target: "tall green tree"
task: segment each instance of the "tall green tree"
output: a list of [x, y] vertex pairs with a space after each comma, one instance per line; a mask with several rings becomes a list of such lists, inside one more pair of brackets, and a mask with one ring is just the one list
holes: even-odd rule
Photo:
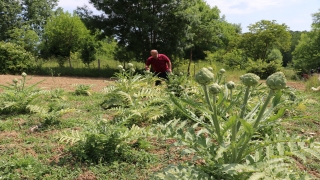
[[136, 58], [144, 61], [146, 57], [148, 57], [151, 49], [158, 49], [160, 53], [164, 53], [171, 57], [181, 57], [186, 47], [185, 39], [188, 35], [188, 31], [190, 22], [193, 18], [188, 16], [195, 15], [185, 13], [186, 9], [196, 6], [197, 0], [161, 0], [157, 1], [143, 0], [124, 0], [120, 1], [116, 0], [106, 0], [102, 1], [98, 0], [90, 0], [96, 9], [104, 12], [105, 16], [101, 16], [94, 18], [98, 23], [96, 23], [96, 27], [100, 27], [107, 36], [114, 36], [117, 38], [119, 45], [123, 47], [126, 51], [133, 52]]
[[295, 69], [299, 71], [301, 71], [305, 73], [310, 71], [310, 69], [315, 69], [315, 68], [320, 66], [320, 10], [319, 8], [319, 12], [312, 14], [313, 23], [312, 24], [312, 28], [310, 32], [303, 33], [299, 42], [293, 53], [293, 64]]
[[1, 0], [0, 3], [0, 41], [3, 40], [3, 41], [7, 40], [8, 36], [10, 36], [6, 33], [10, 30], [12, 30], [15, 28], [19, 28], [22, 24], [22, 20], [21, 16], [17, 16], [22, 13], [22, 9], [20, 5], [20, 1], [18, 0]]
[[286, 67], [287, 65], [292, 63], [293, 56], [292, 54], [298, 44], [301, 37], [302, 32], [303, 33], [306, 33], [306, 31], [290, 31], [292, 38], [291, 37], [291, 42], [290, 49], [288, 51], [282, 50], [281, 51], [283, 58], [283, 66]]
[[258, 22], [249, 26], [248, 27], [250, 32], [243, 34], [242, 42], [240, 47], [244, 50], [248, 58], [253, 58], [251, 59], [256, 60], [261, 59], [259, 60], [265, 61], [272, 49], [277, 49], [286, 51], [290, 49], [291, 37], [288, 26], [284, 24], [277, 24], [275, 20], [271, 21], [266, 20], [262, 20]]
[[38, 36], [41, 36], [43, 32], [44, 27], [47, 21], [54, 13], [53, 9], [58, 5], [58, 0], [22, 0], [21, 2], [23, 19], [25, 23], [29, 25], [36, 33], [37, 31]]
[[18, 45], [22, 47], [27, 51], [31, 53], [36, 56], [38, 53], [39, 38], [38, 34], [27, 25], [25, 25], [20, 28], [16, 27], [13, 29], [8, 31], [8, 36], [9, 36], [7, 40]]
[[70, 53], [75, 52], [82, 48], [82, 46], [87, 38], [90, 34], [89, 30], [88, 30], [79, 17], [75, 15], [71, 15], [70, 13], [66, 12], [62, 12], [57, 15], [52, 17], [51, 17], [45, 26], [44, 32], [44, 36], [41, 47], [42, 47], [42, 55], [45, 57], [51, 56], [55, 56], [60, 57], [59, 65], [62, 66], [66, 60], [70, 58]]

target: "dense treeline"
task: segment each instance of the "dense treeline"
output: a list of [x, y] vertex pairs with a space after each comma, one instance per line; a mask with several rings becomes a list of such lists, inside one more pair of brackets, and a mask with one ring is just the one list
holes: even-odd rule
[[[167, 54], [175, 64], [188, 62], [190, 67], [192, 61], [203, 60], [222, 63], [227, 68], [244, 70], [255, 73], [264, 78], [283, 67], [290, 66], [301, 72], [307, 72], [312, 68], [320, 66], [320, 11], [312, 14], [313, 22], [311, 32], [291, 31], [287, 24], [280, 24], [273, 20], [262, 20], [249, 25], [249, 32], [242, 33], [241, 25], [227, 22], [220, 12], [219, 7], [211, 7], [203, 0], [182, 0], [178, 1], [170, 0], [151, 1], [147, 0], [134, 1], [130, 0], [117, 1], [113, 0], [89, 0], [101, 14], [96, 16], [88, 7], [78, 7], [73, 14], [66, 12], [61, 8], [57, 7], [58, 0], [2, 0], [0, 4], [0, 61], [1, 73], [16, 73], [26, 68], [30, 70], [38, 68], [31, 65], [39, 58], [46, 59], [54, 57], [62, 68], [74, 53], [78, 53], [83, 63], [87, 65], [96, 60], [98, 54], [108, 56], [112, 55], [113, 58], [123, 63], [134, 61], [143, 62], [149, 55], [150, 49], [157, 49], [162, 53]], [[21, 48], [25, 51], [14, 52], [11, 48]], [[27, 67], [25, 62], [29, 62]]]

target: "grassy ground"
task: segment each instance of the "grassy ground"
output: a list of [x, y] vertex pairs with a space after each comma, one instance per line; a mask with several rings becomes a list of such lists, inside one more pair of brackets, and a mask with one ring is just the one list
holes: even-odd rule
[[[102, 162], [98, 162], [94, 163], [85, 161], [79, 161], [69, 150], [73, 145], [59, 140], [62, 134], [80, 131], [93, 127], [97, 119], [104, 119], [108, 120], [112, 118], [98, 105], [104, 100], [104, 95], [96, 92], [89, 96], [77, 96], [72, 92], [63, 92], [61, 98], [61, 105], [77, 110], [66, 114], [56, 120], [51, 121], [45, 124], [43, 118], [33, 114], [16, 114], [0, 115], [0, 179], [148, 179], [153, 173], [170, 164], [175, 163], [183, 163], [189, 159], [176, 154], [177, 149], [172, 149], [169, 151], [172, 140], [169, 139], [162, 141], [151, 139], [145, 144], [147, 152], [151, 154], [147, 160], [142, 161], [136, 160], [136, 163], [122, 161]], [[292, 133], [307, 136], [312, 136], [319, 140], [320, 130], [319, 106], [320, 96], [319, 92], [301, 91], [297, 91], [302, 100], [298, 106], [290, 111], [291, 115], [283, 119], [283, 126]], [[320, 179], [320, 163], [310, 158], [306, 166], [300, 165], [300, 169], [310, 172]], [[50, 104], [50, 102], [39, 99], [39, 104]]]

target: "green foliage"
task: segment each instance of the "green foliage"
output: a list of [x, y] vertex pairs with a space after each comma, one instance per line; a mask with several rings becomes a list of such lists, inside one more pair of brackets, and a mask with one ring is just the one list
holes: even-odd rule
[[29, 26], [23, 26], [22, 28], [18, 28], [16, 27], [12, 30], [8, 31], [9, 37], [10, 35], [9, 41], [18, 45], [22, 47], [27, 51], [31, 53], [36, 56], [37, 54], [38, 56], [38, 43], [40, 39], [39, 38], [38, 34]]
[[320, 79], [318, 75], [312, 75], [314, 76], [310, 76], [310, 77], [305, 83], [305, 87], [306, 91], [313, 91], [314, 87], [316, 90], [320, 85]]
[[114, 161], [121, 161], [135, 163], [144, 163], [150, 161], [154, 161], [155, 157], [154, 157], [145, 151], [139, 148], [135, 149], [135, 142], [144, 138], [148, 135], [148, 132], [143, 128], [133, 125], [130, 129], [125, 127], [116, 125], [112, 125], [108, 123], [103, 121], [99, 121], [94, 129], [91, 129], [82, 136], [75, 132], [69, 133], [62, 135], [60, 140], [75, 143], [71, 150], [79, 159], [86, 160], [93, 162], [105, 162], [110, 163]]
[[262, 20], [258, 22], [249, 26], [250, 32], [244, 34], [240, 47], [243, 49], [247, 57], [247, 58], [251, 58], [255, 60], [261, 59], [262, 61], [266, 61], [268, 57], [270, 51], [275, 48], [281, 50], [288, 50], [290, 47], [291, 40], [291, 35], [289, 31], [288, 32], [288, 27], [284, 24], [278, 24], [274, 21]]
[[[290, 170], [295, 167], [295, 161], [291, 156], [292, 154], [302, 160], [311, 155], [317, 159], [320, 152], [317, 148], [317, 143], [314, 143], [308, 139], [288, 135], [279, 129], [280, 133], [276, 134], [273, 130], [267, 130], [277, 126], [273, 126], [284, 114], [284, 106], [290, 105], [286, 102], [294, 100], [290, 95], [284, 94], [280, 91], [269, 89], [269, 94], [261, 100], [265, 93], [254, 93], [254, 88], [247, 86], [244, 91], [240, 91], [235, 95], [228, 98], [228, 90], [226, 89], [218, 95], [209, 95], [207, 85], [202, 85], [205, 97], [200, 102], [207, 102], [204, 104], [199, 103], [199, 98], [185, 94], [179, 98], [171, 96], [172, 101], [183, 114], [191, 120], [197, 122], [192, 126], [186, 126], [188, 121], [173, 120], [164, 125], [159, 125], [156, 133], [165, 134], [167, 137], [177, 139], [175, 146], [185, 147], [181, 154], [193, 154], [194, 164], [200, 159], [204, 164], [197, 169], [201, 169], [199, 174], [204, 174], [215, 179], [242, 179], [263, 177], [292, 178], [301, 178], [307, 176]], [[164, 178], [184, 176], [187, 180], [192, 177], [185, 169], [178, 168], [177, 172], [172, 169], [159, 174]], [[195, 114], [195, 109], [201, 111], [200, 115]], [[247, 163], [241, 164], [246, 160]]]
[[14, 78], [13, 83], [12, 83], [8, 85], [0, 85], [0, 89], [1, 88], [6, 90], [0, 94], [0, 112], [4, 114], [12, 114], [27, 113], [28, 111], [28, 106], [32, 104], [35, 100], [40, 98], [42, 95], [46, 93], [46, 91], [42, 91], [34, 87], [38, 84], [42, 82], [41, 81], [30, 86], [25, 86], [26, 84], [27, 79], [26, 78], [27, 74], [26, 73], [22, 73], [22, 79], [18, 80]]
[[187, 76], [182, 73], [176, 74], [170, 73], [168, 76], [169, 80], [167, 82], [167, 91], [171, 93], [173, 93], [177, 96], [180, 96], [183, 92], [187, 91], [188, 87], [190, 89], [191, 87]]
[[1, 41], [0, 44], [0, 73], [5, 74], [7, 73], [12, 74], [22, 73], [24, 71], [33, 72], [35, 68], [35, 59], [33, 55], [29, 52], [28, 52], [22, 47], [18, 45], [12, 43], [8, 43]]
[[0, 41], [5, 41], [8, 37], [7, 31], [14, 29], [15, 27], [19, 27], [20, 24], [21, 26], [21, 17], [17, 16], [21, 13], [21, 9], [20, 2], [19, 0], [2, 0], [0, 3], [0, 12], [1, 16], [0, 23], [0, 33], [1, 31], [0, 37]]
[[[167, 104], [166, 98], [168, 95], [163, 93], [163, 87], [159, 86], [155, 87], [151, 87], [156, 79], [152, 75], [148, 76], [144, 76], [139, 74], [133, 75], [131, 68], [126, 71], [120, 68], [120, 72], [116, 74], [117, 78], [118, 78], [114, 85], [110, 85], [104, 89], [105, 95], [105, 100], [101, 104], [101, 106], [114, 116], [113, 122], [119, 124], [130, 126], [134, 124], [138, 124], [138, 125], [151, 123], [152, 122], [163, 118], [168, 115], [171, 111]], [[160, 97], [159, 94], [163, 94]]]
[[128, 51], [125, 47], [121, 46], [118, 45], [115, 49], [114, 52], [114, 59], [120, 62], [121, 64], [122, 62], [125, 68], [125, 64], [130, 62], [136, 59], [135, 58], [133, 51], [132, 53], [132, 51]]
[[96, 61], [96, 56], [98, 45], [95, 40], [94, 36], [88, 36], [88, 38], [84, 40], [83, 47], [81, 49], [81, 56], [82, 62], [88, 66], [89, 66], [90, 62], [91, 64], [95, 59]]
[[22, 0], [22, 4], [23, 18], [30, 27], [32, 27], [32, 30], [37, 33], [37, 35], [41, 37], [43, 33], [44, 27], [46, 24], [49, 18], [54, 14], [54, 10], [58, 4], [58, 0], [36, 0], [38, 1], [30, 0]]
[[[216, 7], [211, 9], [204, 1], [198, 1], [194, 0], [190, 1], [175, 1], [171, 0], [167, 1], [156, 1], [151, 7], [148, 1], [135, 2], [127, 1], [122, 2], [111, 0], [102, 3], [96, 0], [89, 1], [105, 13], [108, 18], [101, 18], [88, 13], [88, 10], [82, 9], [78, 13], [82, 15], [85, 22], [94, 29], [99, 29], [109, 36], [117, 36], [120, 45], [125, 48], [127, 52], [133, 52], [135, 58], [140, 61], [144, 59], [148, 56], [151, 49], [157, 49], [170, 57], [182, 57], [184, 50], [191, 44], [186, 40], [191, 40], [196, 32], [195, 33], [195, 28], [191, 31], [190, 25], [197, 25], [196, 21], [199, 20], [197, 13], [203, 8], [204, 23], [201, 26], [201, 33], [198, 34], [208, 35], [206, 37], [198, 38], [202, 43], [202, 45], [206, 44], [202, 40], [208, 37], [211, 43], [216, 36], [212, 35], [212, 31], [218, 32], [219, 30], [214, 29], [216, 24], [212, 19], [217, 19], [218, 15], [218, 10]], [[148, 22], [155, 22], [152, 24], [146, 22]], [[211, 47], [208, 44], [206, 48]], [[205, 32], [211, 32], [209, 34]]]
[[263, 79], [265, 79], [270, 75], [276, 72], [280, 71], [281, 67], [281, 64], [277, 61], [266, 62], [259, 59], [255, 61], [253, 61], [250, 59], [249, 58], [248, 64], [246, 70], [248, 72], [256, 74], [262, 78]]
[[73, 85], [76, 86], [76, 89], [74, 93], [76, 95], [81, 95], [90, 96], [91, 94], [90, 90], [91, 86], [92, 85], [77, 84]]
[[41, 125], [42, 127], [46, 127], [52, 125], [59, 124], [60, 122], [59, 118], [60, 118], [65, 114], [73, 112], [75, 112], [75, 109], [65, 108], [64, 105], [57, 107], [49, 107], [48, 109], [42, 106], [41, 108], [39, 105], [28, 105], [26, 108], [32, 113], [36, 113], [41, 119]]
[[78, 51], [82, 46], [87, 38], [90, 34], [89, 30], [85, 26], [78, 16], [67, 13], [62, 12], [57, 15], [50, 18], [50, 19], [47, 23], [44, 28], [44, 35], [43, 40], [41, 45], [42, 53], [44, 57], [56, 56], [56, 57], [60, 58], [59, 65], [62, 67], [67, 58], [70, 58], [70, 53]]
[[312, 32], [303, 33], [300, 40], [298, 44], [293, 52], [293, 67], [297, 70], [302, 72], [307, 73], [311, 70], [309, 69], [315, 69], [315, 67], [319, 67], [320, 66], [319, 57], [319, 49], [320, 45], [319, 42], [320, 36], [318, 32], [319, 31], [310, 31]]
[[241, 49], [234, 49], [230, 52], [228, 52], [221, 57], [224, 64], [225, 65], [231, 69], [244, 69], [246, 66], [247, 62], [245, 62], [244, 53]]

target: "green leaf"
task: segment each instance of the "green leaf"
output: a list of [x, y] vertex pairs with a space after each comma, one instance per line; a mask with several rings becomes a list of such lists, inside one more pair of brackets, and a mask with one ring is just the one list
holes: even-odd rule
[[246, 121], [242, 119], [240, 119], [240, 121], [244, 128], [247, 134], [248, 133], [250, 135], [252, 135], [254, 132], [253, 126], [249, 123]]
[[221, 135], [222, 134], [223, 135], [224, 134], [230, 129], [231, 129], [234, 124], [236, 124], [237, 120], [236, 122], [237, 118], [237, 116], [231, 116], [233, 117], [229, 117], [228, 120], [224, 125], [222, 129]]
[[267, 119], [267, 122], [272, 122], [279, 119], [279, 118], [283, 117], [285, 110], [285, 108], [281, 108], [277, 113], [276, 115], [269, 117], [269, 119]]
[[267, 175], [265, 173], [261, 172], [257, 172], [255, 173], [254, 173], [250, 176], [248, 180], [257, 180], [262, 179]]
[[280, 91], [278, 91], [275, 95], [272, 101], [272, 107], [276, 107], [280, 102], [281, 100], [282, 92]]

